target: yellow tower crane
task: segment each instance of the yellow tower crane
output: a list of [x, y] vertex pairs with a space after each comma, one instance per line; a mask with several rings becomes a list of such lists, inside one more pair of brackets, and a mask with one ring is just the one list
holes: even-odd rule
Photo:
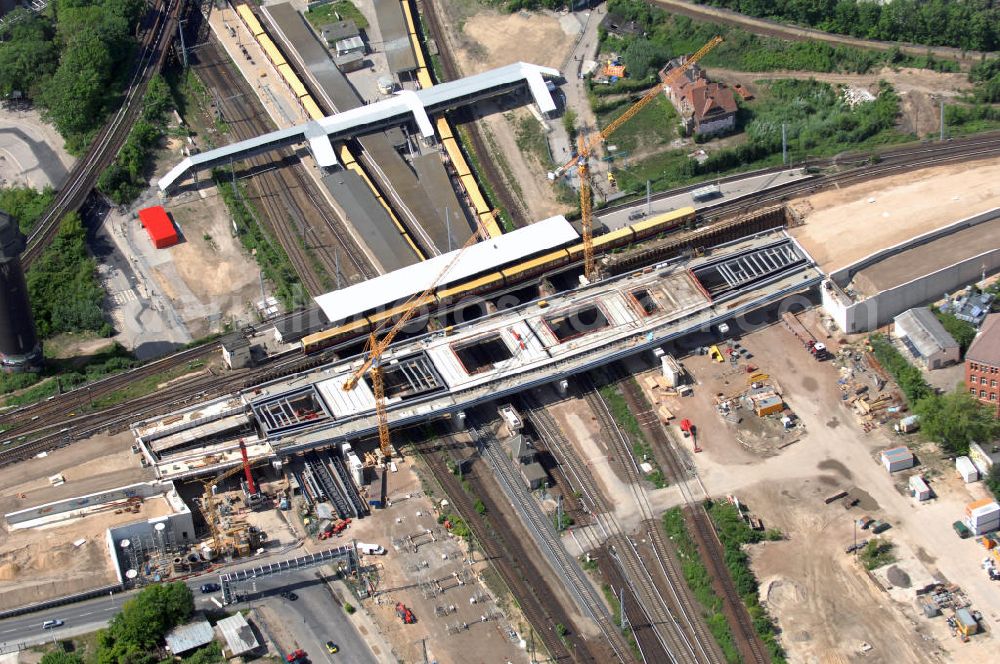
[[672, 85], [687, 70], [723, 41], [722, 37], [716, 36], [704, 45], [681, 65], [671, 71], [664, 81], [650, 89], [645, 95], [600, 131], [592, 134], [587, 138], [578, 136], [578, 153], [554, 173], [557, 178], [574, 166], [577, 166], [580, 182], [580, 201], [584, 255], [584, 273], [588, 280], [593, 280], [595, 273], [592, 227], [592, 215], [588, 160], [592, 154], [608, 137], [650, 103], [666, 88]]
[[352, 391], [365, 373], [370, 373], [376, 408], [380, 449], [384, 460], [391, 458], [391, 442], [389, 429], [382, 368], [380, 362], [381, 356], [406, 324], [415, 316], [421, 304], [429, 297], [467, 249], [479, 240], [479, 235], [474, 232], [465, 243], [425, 290], [421, 294], [410, 297], [403, 312], [397, 321], [380, 340], [377, 336], [388, 323], [388, 319], [376, 329], [371, 331], [366, 346], [366, 359], [362, 364], [344, 383], [342, 387], [343, 391]]

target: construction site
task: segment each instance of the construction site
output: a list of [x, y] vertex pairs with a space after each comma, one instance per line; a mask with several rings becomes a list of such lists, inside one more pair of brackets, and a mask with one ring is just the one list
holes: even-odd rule
[[[992, 504], [985, 484], [964, 480], [936, 441], [922, 439], [903, 390], [875, 356], [873, 334], [891, 332], [897, 315], [966, 287], [989, 288], [1000, 263], [993, 236], [1000, 208], [995, 162], [966, 158], [991, 137], [944, 145], [930, 156], [904, 146], [878, 162], [861, 158], [726, 177], [724, 182], [609, 201], [602, 159], [618, 130], [669, 96], [673, 84], [722, 42], [719, 36], [682, 58], [599, 130], [583, 129], [544, 177], [570, 190], [579, 210], [531, 218], [507, 201], [489, 156], [503, 136], [496, 118], [532, 116], [544, 127], [557, 124], [574, 102], [570, 18], [582, 20], [581, 42], [604, 12], [540, 13], [534, 28], [516, 15], [496, 21], [567, 41], [536, 65], [521, 46], [506, 55], [476, 13], [467, 29], [489, 47], [468, 76], [456, 75], [456, 55], [441, 26], [452, 3], [360, 0], [320, 23], [316, 3], [201, 3], [185, 19], [199, 46], [178, 51], [206, 87], [201, 133], [168, 151], [142, 204], [171, 239], [144, 249], [143, 260], [126, 260], [154, 295], [171, 269], [191, 277], [206, 255], [183, 228], [227, 185], [251, 202], [260, 227], [285, 253], [305, 289], [296, 308], [283, 316], [271, 283], [243, 274], [236, 297], [257, 314], [220, 339], [160, 360], [169, 368], [212, 356], [213, 363], [164, 380], [151, 395], [101, 409], [93, 400], [149, 376], [144, 368], [0, 414], [6, 441], [0, 454], [0, 629], [1, 655], [44, 642], [43, 621], [58, 620], [54, 636], [75, 636], [102, 625], [93, 618], [150, 584], [180, 580], [194, 590], [198, 610], [246, 611], [262, 645], [255, 656], [316, 661], [339, 650], [359, 661], [767, 662], [772, 661], [981, 662], [995, 650], [1000, 605], [981, 559], [1000, 539], [957, 537], [953, 524]], [[958, 172], [976, 192], [929, 200], [909, 218], [913, 181], [953, 182]], [[213, 269], [246, 271], [254, 258], [239, 248], [237, 223], [216, 209], [235, 229]], [[10, 342], [0, 333], [0, 354], [19, 365], [36, 361], [41, 347]], [[16, 262], [24, 247], [12, 240], [3, 261]], [[208, 301], [175, 293], [194, 313]], [[561, 139], [547, 129], [551, 156]], [[611, 63], [598, 76], [623, 76]]]

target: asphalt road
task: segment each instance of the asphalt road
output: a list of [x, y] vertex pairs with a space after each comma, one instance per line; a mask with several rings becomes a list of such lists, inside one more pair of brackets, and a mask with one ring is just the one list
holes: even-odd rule
[[[318, 569], [307, 569], [257, 580], [256, 593], [251, 593], [249, 601], [240, 603], [237, 607], [265, 605], [274, 613], [283, 617], [280, 631], [271, 629], [271, 634], [285, 654], [299, 648], [307, 652], [309, 661], [314, 664], [377, 664], [377, 660], [364, 639], [357, 631], [345, 612], [335, 601], [332, 591], [326, 583], [318, 577]], [[282, 590], [291, 590], [299, 597], [296, 601], [290, 601], [279, 596]], [[339, 653], [328, 654], [325, 644], [329, 640], [339, 645]]]
[[[275, 610], [278, 615], [288, 615], [290, 620], [281, 627], [293, 636], [293, 643], [284, 643], [276, 633], [280, 648], [290, 651], [299, 648], [306, 650], [312, 663], [348, 662], [362, 664], [375, 664], [376, 660], [368, 646], [344, 612], [335, 602], [330, 588], [316, 576], [317, 569], [306, 569], [257, 580], [255, 588], [245, 588], [240, 592], [247, 592], [250, 600], [232, 606], [233, 610], [261, 603]], [[135, 593], [134, 591], [85, 601], [0, 621], [0, 654], [47, 642], [68, 638], [95, 631], [106, 626], [108, 622]], [[202, 595], [198, 587], [204, 583], [218, 581], [218, 573], [185, 580], [195, 596], [196, 609], [218, 609], [213, 597], [221, 602], [221, 593]], [[341, 653], [329, 655], [324, 646], [328, 639], [340, 645]], [[48, 620], [63, 620], [64, 626], [44, 631], [41, 624]], [[280, 597], [282, 590], [293, 590], [300, 598], [292, 603]]]
[[[28, 646], [87, 633], [106, 626], [108, 621], [120, 610], [122, 605], [136, 593], [126, 592], [67, 605], [0, 621], [0, 653], [16, 650], [19, 643]], [[187, 581], [187, 585], [191, 588], [195, 595], [196, 608], [216, 608], [207, 595], [202, 595], [198, 589], [202, 583], [217, 581], [218, 575], [214, 574]], [[64, 625], [58, 629], [42, 630], [42, 623], [48, 620], [64, 620]]]
[[[651, 215], [667, 212], [683, 207], [692, 206], [697, 209], [754, 195], [811, 176], [805, 173], [803, 169], [796, 168], [780, 172], [748, 177], [720, 185], [720, 196], [701, 202], [694, 202], [689, 191], [651, 202]], [[641, 201], [625, 210], [603, 214], [598, 213], [597, 218], [600, 223], [610, 230], [615, 230], [636, 222], [627, 218], [634, 211], [646, 211], [645, 201]], [[705, 186], [714, 184], [706, 181]]]

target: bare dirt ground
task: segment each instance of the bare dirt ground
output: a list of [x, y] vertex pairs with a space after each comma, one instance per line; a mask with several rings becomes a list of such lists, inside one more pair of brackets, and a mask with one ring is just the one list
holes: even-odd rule
[[[985, 494], [983, 487], [961, 484], [949, 462], [932, 445], [912, 436], [902, 440], [884, 428], [864, 434], [853, 413], [843, 403], [837, 383], [840, 374], [833, 362], [817, 363], [780, 324], [745, 332], [739, 342], [755, 356], [749, 361], [777, 382], [785, 402], [803, 425], [798, 439], [789, 446], [765, 452], [743, 446], [737, 441], [733, 425], [724, 422], [713, 406], [712, 395], [736, 391], [744, 380], [703, 356], [685, 356], [682, 363], [695, 378], [694, 395], [678, 402], [676, 417], [690, 417], [698, 427], [703, 452], [694, 456], [703, 484], [712, 496], [736, 495], [770, 527], [782, 529], [787, 540], [751, 547], [754, 569], [761, 582], [762, 597], [783, 631], [782, 642], [793, 662], [859, 662], [862, 641], [875, 648], [863, 658], [884, 662], [985, 662], [995, 644], [992, 634], [983, 634], [964, 644], [951, 637], [944, 618], [925, 619], [916, 608], [914, 589], [934, 580], [961, 584], [990, 632], [1000, 625], [1000, 608], [989, 580], [979, 566], [983, 550], [971, 540], [958, 540], [949, 524], [962, 516], [964, 504]], [[892, 527], [882, 536], [896, 544], [897, 565], [913, 580], [909, 587], [886, 587], [885, 568], [876, 572], [881, 588], [843, 550], [853, 539], [853, 521], [864, 514], [889, 522]], [[903, 443], [910, 444], [921, 464], [914, 470], [930, 482], [937, 497], [919, 505], [906, 493], [907, 472], [889, 476], [878, 461], [879, 451]], [[838, 343], [824, 335], [815, 309], [801, 317], [815, 335], [837, 351]], [[827, 506], [822, 499], [842, 489], [862, 502], [846, 512], [840, 501]], [[859, 529], [858, 539], [872, 535]]]
[[[44, 527], [12, 531], [5, 523], [0, 532], [0, 606], [18, 606], [89, 589], [116, 582], [113, 566], [105, 542], [105, 532], [109, 527], [168, 514], [171, 510], [163, 499], [154, 499], [141, 503], [140, 512], [116, 514], [112, 511], [100, 512]], [[87, 540], [78, 547], [73, 543], [81, 539]]]
[[827, 273], [848, 265], [878, 250], [1000, 205], [1000, 165], [994, 159], [929, 168], [838, 189], [830, 190], [789, 203], [802, 214], [805, 224], [791, 231], [818, 263], [823, 271]]
[[552, 184], [547, 180], [546, 167], [531, 156], [521, 151], [517, 144], [514, 131], [518, 118], [531, 114], [525, 109], [517, 109], [513, 112], [504, 114], [496, 113], [483, 117], [481, 121], [489, 131], [489, 139], [494, 142], [498, 151], [509, 167], [514, 180], [514, 193], [525, 206], [527, 219], [538, 220], [567, 212], [567, 206], [561, 204], [556, 200]]
[[[511, 625], [520, 632], [516, 620], [493, 617], [483, 621], [481, 616], [495, 614], [498, 606], [478, 577], [489, 567], [480, 553], [475, 554], [476, 564], [468, 565], [466, 546], [437, 523], [435, 500], [424, 494], [412, 459], [398, 464], [399, 472], [389, 474], [390, 505], [370, 517], [351, 523], [344, 537], [385, 546], [388, 552], [386, 556], [367, 556], [364, 562], [378, 566], [379, 578], [377, 589], [380, 593], [374, 601], [366, 600], [364, 605], [382, 634], [391, 641], [394, 654], [402, 661], [423, 661], [425, 643], [431, 661], [450, 662], [528, 661], [525, 652], [507, 636]], [[417, 622], [402, 629], [394, 608], [401, 601], [414, 612]], [[432, 530], [434, 541], [427, 535], [414, 539], [419, 546], [415, 554], [404, 545], [397, 550], [392, 543], [428, 530]], [[420, 584], [435, 585], [444, 592], [426, 593]], [[462, 623], [468, 627], [453, 629]]]
[[901, 131], [921, 136], [937, 132], [939, 125], [939, 105], [935, 98], [953, 98], [972, 87], [966, 74], [956, 73], [942, 73], [924, 69], [884, 67], [878, 70], [864, 74], [823, 73], [787, 70], [764, 72], [747, 72], [713, 68], [708, 72], [713, 79], [723, 81], [732, 85], [741, 84], [755, 94], [760, 94], [762, 81], [785, 78], [808, 79], [862, 88], [877, 94], [880, 81], [887, 81], [901, 97], [901, 115], [898, 126]]
[[[104, 533], [108, 527], [166, 513], [167, 505], [161, 500], [144, 502], [139, 514], [99, 513], [43, 528], [11, 531], [5, 522], [0, 527], [0, 606], [16, 606], [112, 583], [115, 579], [104, 541]], [[0, 469], [0, 515], [54, 501], [154, 479], [153, 471], [139, 467], [138, 458], [129, 450], [133, 438], [128, 431], [112, 436], [98, 436], [51, 453]], [[52, 487], [48, 477], [62, 474], [66, 483]], [[82, 538], [88, 541], [77, 549], [71, 542]]]
[[17, 110], [11, 107], [2, 107], [0, 111], [0, 187], [26, 185], [40, 190], [48, 186], [58, 188], [62, 186], [76, 160], [65, 151], [63, 139], [53, 127], [41, 120], [40, 112], [34, 109]]
[[[521, 12], [509, 14], [485, 8], [466, 19], [460, 30], [463, 36], [458, 54], [460, 67], [468, 75], [520, 61], [557, 68], [562, 66], [573, 45], [573, 41], [562, 28], [558, 17], [550, 12]], [[460, 4], [456, 1], [444, 5]]]
[[847, 513], [837, 503], [822, 511], [816, 508], [827, 488], [818, 480], [758, 484], [738, 495], [756, 512], [772, 515], [768, 525], [788, 534], [787, 540], [762, 544], [751, 548], [754, 569], [761, 583], [761, 598], [779, 619], [790, 661], [805, 662], [848, 662], [859, 656], [861, 644], [865, 641], [875, 647], [863, 660], [888, 664], [945, 661], [932, 641], [925, 640], [926, 626], [919, 628], [915, 620], [896, 611], [890, 599], [873, 583], [853, 557], [844, 555], [842, 547], [852, 539], [851, 512]]
[[[439, 9], [447, 19], [447, 39], [463, 74], [468, 75], [520, 61], [562, 69], [577, 40], [569, 22], [564, 28], [559, 16], [551, 12], [519, 12], [511, 15], [486, 8], [474, 0], [438, 0]], [[519, 150], [515, 137], [516, 123], [495, 112], [481, 119], [510, 169], [505, 178], [523, 205], [526, 219], [536, 220], [566, 211], [566, 207], [558, 202], [554, 191], [546, 178], [547, 168]]]
[[247, 319], [249, 303], [260, 298], [259, 271], [253, 259], [244, 250], [238, 239], [232, 235], [229, 213], [219, 196], [209, 196], [194, 202], [187, 202], [171, 207], [170, 211], [184, 234], [185, 241], [169, 250], [177, 274], [202, 307], [187, 302], [183, 308], [184, 314], [193, 335], [199, 336], [195, 329], [200, 308], [206, 313], [220, 313], [223, 319]]
[[[99, 435], [49, 453], [45, 457], [29, 459], [0, 469], [0, 514], [77, 495], [83, 495], [129, 484], [154, 479], [153, 470], [140, 468], [138, 457], [132, 453], [130, 447], [135, 440], [130, 432], [123, 432], [113, 436]], [[67, 481], [58, 487], [52, 487], [47, 478], [61, 473]]]

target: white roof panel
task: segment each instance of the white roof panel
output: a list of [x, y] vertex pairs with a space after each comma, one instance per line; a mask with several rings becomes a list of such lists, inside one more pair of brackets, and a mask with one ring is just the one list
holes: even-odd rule
[[322, 398], [334, 419], [346, 417], [371, 410], [375, 408], [375, 401], [373, 392], [364, 379], [358, 381], [354, 388], [349, 391], [343, 390], [343, 385], [350, 376], [350, 373], [343, 373], [329, 379], [316, 383], [315, 388]]
[[578, 233], [563, 216], [555, 216], [469, 247], [453, 266], [448, 267], [460, 250], [455, 250], [348, 287], [318, 296], [314, 299], [331, 323], [336, 324], [369, 310], [378, 309], [422, 292], [433, 285], [438, 276], [447, 268], [447, 272], [438, 285], [442, 286], [461, 281], [473, 275], [491, 270], [531, 255], [558, 247], [578, 239]]

